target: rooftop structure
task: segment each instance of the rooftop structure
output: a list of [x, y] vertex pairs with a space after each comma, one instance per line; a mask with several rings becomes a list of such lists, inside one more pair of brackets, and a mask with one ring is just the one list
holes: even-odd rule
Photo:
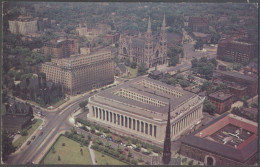
[[202, 104], [204, 99], [195, 94], [183, 90], [163, 83], [146, 77], [139, 77], [116, 87], [108, 89], [96, 95], [89, 98], [89, 104], [90, 111], [88, 117], [91, 120], [110, 127], [118, 132], [122, 131], [123, 133], [126, 129], [129, 129], [129, 135], [134, 135], [140, 138], [148, 140], [157, 144], [162, 145], [164, 140], [169, 104], [169, 100], [170, 98], [171, 112], [171, 140], [177, 139], [180, 135], [191, 127], [202, 118]]
[[258, 136], [257, 127], [257, 123], [244, 119], [235, 115], [226, 113], [222, 115], [218, 118], [214, 120], [206, 126], [197, 130], [185, 138], [182, 142], [181, 150], [180, 151], [182, 155], [190, 157], [200, 161], [204, 161], [205, 165], [251, 165], [256, 162], [257, 150], [257, 140]]

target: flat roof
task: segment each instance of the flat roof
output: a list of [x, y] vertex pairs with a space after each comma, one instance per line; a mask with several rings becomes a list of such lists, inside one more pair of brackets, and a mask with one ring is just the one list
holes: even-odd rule
[[215, 70], [215, 72], [224, 74], [225, 75], [236, 77], [244, 80], [252, 81], [256, 81], [259, 79], [255, 78], [254, 78], [250, 76], [242, 74], [235, 72], [229, 71]]
[[221, 91], [216, 91], [218, 92], [211, 93], [209, 96], [209, 97], [223, 101], [224, 100], [226, 100], [233, 96], [232, 94], [225, 93]]
[[[258, 138], [257, 123], [229, 113], [225, 113], [216, 119], [212, 121], [207, 125], [195, 131], [183, 139], [182, 143], [188, 145], [220, 155], [234, 160], [240, 162], [245, 162], [250, 158], [257, 153], [257, 142]], [[235, 142], [237, 144], [231, 144]]]
[[[171, 105], [171, 109], [174, 109], [179, 107], [179, 106], [197, 95], [193, 93], [174, 87], [161, 82], [156, 80], [151, 79], [147, 77], [139, 77], [134, 79], [116, 87], [105, 90], [100, 93], [96, 94], [93, 99], [95, 101], [106, 105], [110, 105], [116, 108], [127, 110], [127, 105], [135, 106], [138, 108], [140, 108], [156, 112], [157, 113], [162, 113], [166, 114], [168, 111], [169, 103], [169, 99], [171, 99], [170, 101]], [[136, 94], [150, 98], [162, 102], [162, 105], [158, 106], [157, 106], [143, 102], [138, 101], [127, 98], [117, 95], [117, 93], [121, 90], [123, 90], [131, 92], [131, 93]], [[168, 93], [150, 88], [147, 87], [141, 84], [142, 81], [146, 81], [159, 86], [164, 86], [162, 87], [169, 89], [167, 90], [172, 90], [179, 93], [182, 96], [178, 97], [177, 97]]]

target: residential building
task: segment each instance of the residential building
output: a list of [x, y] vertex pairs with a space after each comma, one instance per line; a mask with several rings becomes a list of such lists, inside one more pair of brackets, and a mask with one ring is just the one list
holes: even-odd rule
[[189, 17], [189, 21], [188, 25], [194, 33], [195, 32], [207, 32], [209, 30], [209, 26], [208, 21], [206, 18], [202, 17]]
[[216, 108], [216, 112], [219, 114], [221, 114], [231, 109], [232, 101], [233, 103], [232, 99], [233, 95], [231, 94], [225, 93], [221, 91], [219, 91], [209, 94], [209, 98], [210, 102], [213, 102], [211, 103], [215, 104]]
[[60, 39], [58, 40], [54, 39], [48, 42], [44, 43], [44, 47], [43, 48], [45, 56], [47, 54], [51, 54], [52, 58], [63, 58], [70, 57], [70, 55], [79, 53], [78, 39], [69, 39], [65, 38], [67, 39]]
[[230, 71], [215, 70], [214, 72], [215, 74], [213, 80], [214, 83], [216, 79], [223, 83], [226, 83], [230, 89], [230, 92], [236, 92], [238, 91], [238, 95], [234, 93], [234, 97], [237, 98], [242, 97], [240, 96], [246, 95], [251, 97], [257, 95], [258, 93], [258, 78], [236, 72]]
[[29, 34], [36, 33], [38, 30], [38, 26], [37, 19], [34, 19], [30, 17], [18, 17], [18, 19], [16, 20], [10, 20], [8, 21], [9, 25], [9, 29], [11, 33], [16, 34], [28, 35]]
[[219, 40], [218, 44], [217, 53], [217, 58], [220, 59], [224, 60], [229, 59], [234, 60], [234, 62], [245, 64], [246, 64], [255, 57], [257, 56], [258, 51], [256, 43], [241, 41], [229, 39], [224, 39], [226, 38]]

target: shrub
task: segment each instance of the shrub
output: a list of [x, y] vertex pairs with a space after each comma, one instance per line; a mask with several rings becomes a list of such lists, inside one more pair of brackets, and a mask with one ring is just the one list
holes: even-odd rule
[[65, 146], [65, 143], [62, 143], [62, 146]]

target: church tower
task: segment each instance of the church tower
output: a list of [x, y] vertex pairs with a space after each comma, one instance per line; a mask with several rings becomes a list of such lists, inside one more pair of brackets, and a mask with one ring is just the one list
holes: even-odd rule
[[170, 101], [169, 99], [169, 104], [168, 117], [166, 129], [166, 131], [164, 143], [164, 147], [162, 161], [163, 159], [163, 164], [169, 164], [169, 163], [171, 159], [171, 144], [170, 129]]
[[167, 53], [167, 37], [166, 28], [165, 13], [164, 16], [163, 21], [160, 34], [160, 57], [162, 58], [161, 60], [162, 62], [160, 63], [164, 64], [166, 63]]
[[145, 44], [144, 53], [144, 57], [143, 61], [145, 62], [149, 62], [149, 64], [146, 65], [150, 66], [150, 63], [151, 60], [153, 56], [153, 38], [152, 34], [151, 25], [150, 17], [149, 16], [148, 24], [147, 33], [146, 31], [145, 38]]

